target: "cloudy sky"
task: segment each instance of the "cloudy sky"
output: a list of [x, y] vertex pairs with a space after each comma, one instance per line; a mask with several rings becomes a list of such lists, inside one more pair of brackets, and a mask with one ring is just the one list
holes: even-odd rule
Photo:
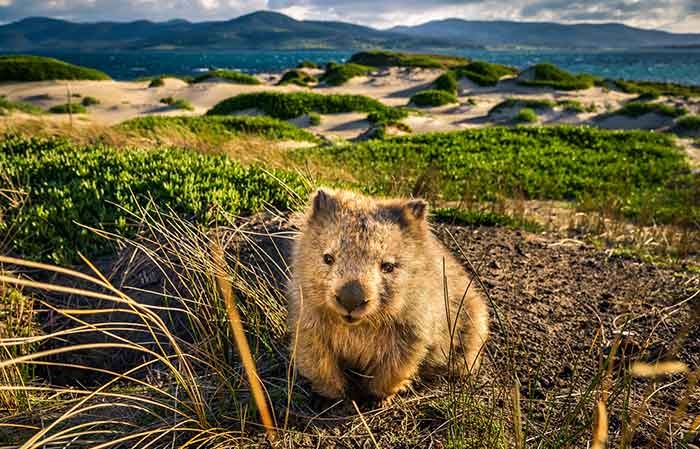
[[615, 21], [638, 27], [662, 29], [679, 32], [700, 32], [700, 0], [458, 0], [204, 0], [0, 0], [0, 22], [8, 22], [31, 16], [45, 16], [80, 21], [116, 20], [121, 21], [137, 19], [164, 20], [183, 18], [193, 21], [208, 20], [224, 20], [257, 10], [266, 9], [281, 12], [299, 19], [341, 20], [383, 28], [398, 24], [411, 25], [439, 18], [456, 17], [467, 19], [491, 19], [572, 22], [596, 22]]

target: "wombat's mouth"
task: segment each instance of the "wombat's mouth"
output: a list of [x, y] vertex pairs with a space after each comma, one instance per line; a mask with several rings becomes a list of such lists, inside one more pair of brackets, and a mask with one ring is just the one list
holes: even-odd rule
[[360, 320], [361, 322], [361, 318], [355, 317], [349, 314], [345, 315], [343, 315], [343, 318], [346, 323], [351, 324], [355, 324], [359, 323]]

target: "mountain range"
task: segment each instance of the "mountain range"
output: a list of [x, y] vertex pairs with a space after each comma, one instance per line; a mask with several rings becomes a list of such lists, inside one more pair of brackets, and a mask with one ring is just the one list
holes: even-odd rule
[[438, 49], [502, 47], [591, 48], [628, 48], [700, 45], [700, 34], [676, 34], [662, 31], [639, 29], [620, 24], [564, 24], [540, 22], [472, 21], [453, 19], [434, 21], [412, 27], [400, 26], [384, 30], [343, 22], [296, 20], [283, 14], [267, 11], [260, 11], [226, 21], [190, 22], [185, 20], [117, 22], [79, 23], [47, 18], [29, 18], [0, 26], [0, 51], [23, 52], [45, 50], [81, 50], [206, 49], [213, 50], [272, 49], [276, 50], [299, 49], [358, 49], [375, 48], [398, 49]]

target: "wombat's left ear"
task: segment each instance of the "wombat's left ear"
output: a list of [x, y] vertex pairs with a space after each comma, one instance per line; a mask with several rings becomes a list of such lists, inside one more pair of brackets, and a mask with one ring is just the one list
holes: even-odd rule
[[312, 201], [312, 212], [311, 216], [316, 218], [317, 217], [327, 215], [334, 213], [337, 207], [337, 200], [333, 194], [333, 192], [323, 189], [318, 189], [313, 196]]
[[407, 201], [405, 204], [404, 202], [403, 208], [404, 216], [412, 220], [418, 221], [422, 221], [426, 219], [428, 208], [428, 204], [425, 200], [421, 199], [415, 199]]

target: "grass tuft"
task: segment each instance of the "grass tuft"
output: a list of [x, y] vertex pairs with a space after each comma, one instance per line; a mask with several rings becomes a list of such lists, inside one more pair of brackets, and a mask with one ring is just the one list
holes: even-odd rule
[[0, 94], [0, 115], [3, 115], [9, 112], [16, 111], [23, 112], [29, 114], [40, 114], [44, 112], [40, 108], [29, 103], [17, 101], [10, 101], [4, 96]]
[[56, 80], [107, 80], [112, 79], [104, 73], [94, 69], [73, 65], [56, 59], [39, 56], [23, 55], [4, 55], [0, 57], [0, 81], [5, 82], [13, 81], [22, 82]]
[[453, 94], [442, 90], [424, 90], [415, 94], [410, 98], [409, 103], [421, 107], [431, 107], [440, 106], [453, 103], [457, 103], [458, 101], [457, 97]]
[[329, 63], [326, 68], [324, 74], [320, 77], [320, 81], [330, 86], [339, 86], [346, 83], [346, 82], [355, 77], [364, 76], [368, 75], [372, 70], [372, 68], [367, 66], [351, 63], [340, 64], [334, 63]]
[[574, 75], [551, 64], [538, 64], [525, 71], [531, 73], [531, 79], [522, 79], [518, 82], [523, 85], [539, 87], [550, 87], [559, 90], [578, 90], [587, 89], [593, 87], [597, 79], [591, 75], [583, 74]]
[[237, 71], [231, 70], [218, 69], [216, 70], [212, 70], [193, 79], [192, 83], [196, 84], [215, 79], [220, 79], [234, 84], [255, 85], [261, 84], [261, 82], [254, 76]]
[[354, 54], [348, 62], [365, 66], [378, 67], [407, 67], [430, 68], [449, 68], [469, 63], [468, 59], [461, 57], [441, 55], [413, 53], [404, 53], [380, 50], [374, 51], [365, 51]]
[[77, 114], [82, 114], [87, 113], [87, 109], [81, 104], [75, 103], [65, 103], [67, 104], [62, 104], [54, 106], [49, 109], [49, 112], [55, 114], [66, 114], [70, 113]]
[[475, 61], [464, 66], [454, 69], [457, 78], [467, 78], [482, 87], [493, 86], [497, 85], [501, 78], [511, 75], [516, 75], [518, 70], [513, 67], [480, 61]]

